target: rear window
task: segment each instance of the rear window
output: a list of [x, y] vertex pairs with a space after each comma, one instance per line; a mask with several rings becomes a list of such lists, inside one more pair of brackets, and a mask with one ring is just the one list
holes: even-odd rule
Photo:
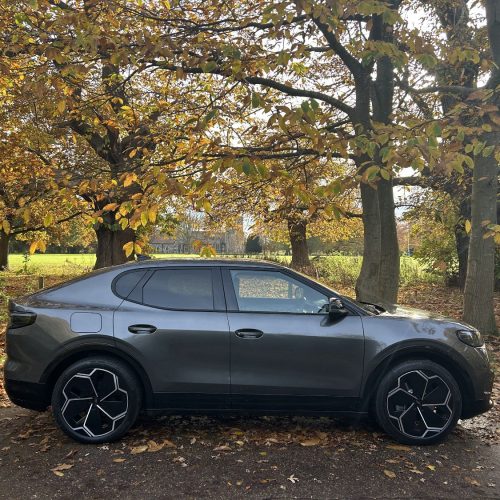
[[121, 298], [126, 299], [130, 294], [134, 288], [145, 274], [147, 270], [141, 269], [138, 270], [125, 272], [117, 277], [114, 283], [114, 288], [115, 294]]
[[168, 309], [195, 310], [206, 310], [210, 311], [214, 310], [214, 299], [212, 277], [212, 271], [209, 269], [165, 269], [156, 271], [143, 287], [143, 304], [149, 306]]

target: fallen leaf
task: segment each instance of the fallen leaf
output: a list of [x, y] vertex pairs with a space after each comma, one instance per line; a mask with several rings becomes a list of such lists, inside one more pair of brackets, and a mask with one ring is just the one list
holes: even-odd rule
[[295, 476], [293, 473], [291, 476], [286, 479], [294, 484], [299, 481], [299, 478], [295, 477]]
[[316, 438], [310, 438], [312, 439], [307, 439], [301, 442], [300, 441], [300, 445], [305, 447], [316, 446], [320, 444], [320, 439]]
[[140, 446], [132, 447], [131, 450], [131, 454], [138, 454], [143, 453], [148, 450], [148, 445], [138, 445]]
[[75, 464], [68, 464], [62, 463], [64, 464], [59, 464], [59, 465], [51, 469], [50, 469], [55, 475], [60, 477], [64, 476], [64, 473], [62, 471], [71, 469], [74, 465]]
[[214, 448], [213, 451], [232, 451], [232, 449], [227, 445], [221, 445]]
[[171, 441], [167, 439], [164, 439], [162, 443], [163, 445], [164, 446], [172, 448], [176, 448], [176, 445]]
[[391, 445], [387, 445], [386, 448], [398, 451], [407, 451], [407, 452], [411, 451], [411, 448], [408, 446], [396, 444], [389, 444]]
[[147, 451], [150, 452], [157, 452], [161, 450], [166, 445], [163, 443], [159, 443], [159, 444], [152, 440], [151, 439], [148, 443]]
[[116, 458], [112, 460], [114, 461], [113, 462], [117, 463], [121, 463], [126, 461], [126, 459], [122, 458]]
[[433, 465], [429, 464], [430, 465], [426, 465], [427, 468], [433, 471], [435, 471], [436, 467], [437, 466]]
[[421, 475], [424, 473], [420, 471], [421, 470], [415, 469], [410, 469], [410, 472]]
[[385, 468], [384, 473], [387, 477], [392, 479], [396, 477], [396, 474], [392, 471], [386, 469]]

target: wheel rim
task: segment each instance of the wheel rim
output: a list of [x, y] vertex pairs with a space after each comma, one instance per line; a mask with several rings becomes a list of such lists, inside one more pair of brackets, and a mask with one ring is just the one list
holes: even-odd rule
[[114, 431], [125, 417], [128, 409], [128, 393], [120, 387], [118, 377], [110, 371], [100, 368], [96, 368], [88, 373], [78, 373], [72, 376], [62, 390], [64, 400], [61, 411], [64, 421], [74, 432], [87, 437], [101, 437]]
[[442, 378], [432, 372], [419, 370], [413, 370], [402, 375], [398, 378], [397, 385], [387, 395], [387, 411], [393, 425], [401, 432], [409, 437], [422, 439], [434, 437], [444, 431], [453, 417], [453, 398], [450, 388]]

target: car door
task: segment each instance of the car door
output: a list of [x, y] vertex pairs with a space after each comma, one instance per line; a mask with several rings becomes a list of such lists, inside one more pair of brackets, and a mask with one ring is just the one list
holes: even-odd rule
[[359, 394], [363, 370], [364, 338], [361, 317], [353, 312], [340, 320], [332, 321], [327, 312], [328, 296], [317, 288], [315, 284], [281, 270], [267, 269], [232, 268], [223, 270], [224, 284], [228, 306], [228, 317], [231, 336], [231, 393], [232, 405], [237, 408], [288, 409], [346, 409], [351, 401], [354, 405]]
[[[184, 267], [173, 267], [157, 268], [147, 271], [116, 311], [114, 317], [114, 333], [116, 341], [126, 346], [132, 356], [143, 366], [149, 377], [154, 394], [154, 406], [161, 408], [219, 408], [228, 406], [230, 375], [229, 371], [230, 357], [229, 333], [220, 273], [217, 267], [202, 266]], [[119, 291], [120, 285], [127, 293], [127, 276], [122, 276], [123, 283], [118, 280], [114, 289]]]

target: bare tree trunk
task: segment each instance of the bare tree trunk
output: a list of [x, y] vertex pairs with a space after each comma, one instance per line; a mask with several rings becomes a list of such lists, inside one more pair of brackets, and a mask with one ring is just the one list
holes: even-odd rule
[[10, 235], [6, 234], [3, 230], [0, 230], [0, 271], [6, 270], [8, 268], [8, 264], [9, 246]]
[[362, 265], [360, 273], [356, 282], [356, 296], [358, 300], [366, 302], [379, 302], [379, 279], [380, 265], [381, 243], [380, 215], [379, 211], [378, 194], [374, 188], [364, 182], [360, 186], [363, 211], [362, 217], [364, 230], [363, 235], [364, 244]]
[[94, 269], [98, 269], [125, 263], [134, 257], [127, 258], [123, 249], [123, 246], [130, 241], [135, 241], [135, 232], [129, 228], [122, 231], [120, 228], [113, 230], [108, 225], [101, 224], [95, 228], [97, 238], [96, 261]]
[[379, 300], [387, 304], [395, 304], [397, 300], [399, 286], [400, 268], [400, 257], [396, 223], [392, 180], [385, 180], [381, 179], [378, 183], [378, 197], [381, 227], [380, 226], [381, 234], [380, 266], [379, 275]]
[[[487, 230], [487, 224], [496, 224], [497, 218], [498, 164], [493, 151], [489, 156], [477, 155], [473, 175], [471, 209], [472, 215], [471, 219], [472, 225], [469, 250], [467, 274], [464, 296], [464, 320], [476, 327], [484, 334], [497, 334], [497, 329], [494, 312], [495, 243], [492, 237], [484, 237]], [[486, 13], [488, 38], [494, 63], [490, 78], [486, 87], [494, 91], [500, 83], [500, 0], [486, 0]], [[493, 131], [481, 135], [481, 140], [488, 146], [498, 147], [500, 143], [500, 133], [499, 126], [493, 122], [489, 124]], [[493, 93], [489, 102], [498, 106], [500, 105], [500, 95]]]
[[465, 221], [471, 219], [471, 213], [470, 198], [466, 197], [461, 200], [459, 207], [459, 212], [460, 220], [455, 226], [454, 230], [455, 242], [458, 260], [458, 285], [463, 290], [465, 286], [467, 271], [467, 265], [470, 239], [465, 227]]
[[[482, 223], [488, 221], [496, 224], [496, 201], [498, 166], [494, 156], [486, 158], [477, 157], [473, 175], [472, 198], [472, 226], [470, 240], [467, 271], [464, 296], [464, 320], [477, 328], [484, 334], [496, 334], [497, 330], [494, 313], [494, 303], [495, 245], [493, 237], [484, 237], [487, 229]], [[500, 142], [500, 133], [497, 138]]]
[[292, 256], [291, 267], [300, 270], [307, 270], [311, 265], [309, 257], [309, 252], [307, 242], [306, 229], [307, 231], [307, 223], [303, 221], [297, 222], [288, 221], [288, 229], [291, 247]]

